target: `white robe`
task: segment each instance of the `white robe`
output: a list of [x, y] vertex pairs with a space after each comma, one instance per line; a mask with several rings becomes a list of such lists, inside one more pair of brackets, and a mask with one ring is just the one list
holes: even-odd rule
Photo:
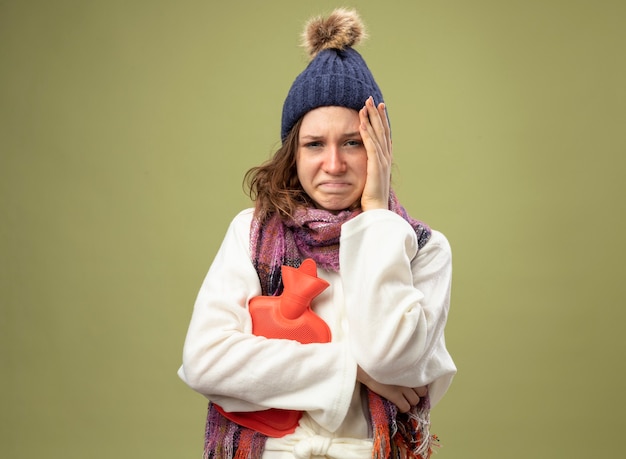
[[267, 459], [321, 457], [342, 459], [371, 457], [372, 444], [367, 417], [362, 408], [360, 385], [356, 381], [357, 364], [378, 382], [413, 387], [428, 385], [431, 405], [435, 406], [447, 390], [457, 369], [445, 346], [444, 331], [449, 308], [451, 277], [451, 252], [447, 239], [434, 229], [429, 240], [419, 252], [415, 230], [402, 218], [388, 209], [364, 212], [343, 225], [340, 242], [340, 274], [318, 268], [318, 275], [331, 285], [313, 300], [312, 308], [330, 327], [333, 336], [330, 343], [301, 344], [294, 341], [254, 336], [247, 304], [250, 299], [261, 294], [260, 284], [251, 260], [249, 238], [253, 210], [248, 208], [235, 217], [200, 289], [194, 308], [183, 351], [183, 364], [178, 374], [189, 386], [229, 411], [253, 411], [272, 408], [301, 410], [305, 413], [296, 432], [281, 438], [268, 439], [263, 457]]

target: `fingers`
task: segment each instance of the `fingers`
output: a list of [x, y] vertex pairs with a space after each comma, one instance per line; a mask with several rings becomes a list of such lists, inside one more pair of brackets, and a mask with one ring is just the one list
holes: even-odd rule
[[370, 112], [368, 107], [369, 99], [365, 106], [359, 111], [360, 125], [361, 134], [365, 145], [367, 146], [368, 156], [380, 152], [382, 146], [379, 141], [379, 137], [376, 135], [376, 131], [372, 125], [372, 120], [370, 117]]
[[419, 397], [426, 397], [424, 396], [428, 395], [428, 386], [420, 386], [422, 387], [414, 388], [414, 389], [416, 393], [417, 393]]
[[369, 97], [364, 106], [359, 112], [360, 126], [360, 132], [367, 154], [367, 180], [361, 198], [361, 206], [364, 211], [375, 209], [387, 209], [390, 189], [392, 158], [390, 132], [389, 124], [387, 120], [385, 105], [382, 103], [377, 106], [374, 105], [373, 97]]
[[385, 132], [383, 124], [381, 118], [380, 110], [384, 111], [384, 104], [379, 104], [378, 108], [374, 104], [373, 98], [370, 96], [365, 103], [365, 108], [368, 116], [369, 122], [375, 134], [377, 140], [382, 144], [381, 140], [383, 140]]
[[411, 407], [419, 404], [421, 399], [422, 398], [428, 395], [428, 386], [422, 386], [415, 388], [403, 388], [402, 393], [404, 400], [400, 400], [396, 405], [399, 411], [404, 413], [409, 411]]
[[428, 394], [428, 390], [426, 386], [422, 387], [416, 388], [409, 388], [405, 387], [399, 388], [401, 392], [398, 397], [391, 401], [395, 404], [400, 412], [405, 413], [409, 411], [413, 406], [417, 406], [420, 402], [421, 398]]
[[404, 391], [404, 396], [409, 405], [409, 408], [418, 404], [420, 400], [420, 397], [414, 389], [410, 388], [406, 388]]
[[411, 409], [411, 405], [410, 404], [406, 399], [400, 398], [400, 399], [396, 401], [390, 400], [391, 402], [395, 404], [399, 412], [403, 413], [407, 413]]
[[378, 119], [382, 126], [382, 131], [384, 142], [385, 140], [387, 150], [391, 156], [392, 151], [390, 130], [389, 121], [386, 112], [386, 105], [383, 103], [379, 103], [377, 107], [378, 115]]
[[375, 107], [373, 98], [369, 97], [366, 101], [364, 106], [359, 113], [360, 117], [362, 131], [364, 131], [374, 145], [374, 149], [388, 162], [391, 158], [391, 145], [390, 128], [386, 112], [386, 108], [384, 103], [380, 103]]
[[428, 392], [428, 387], [424, 386], [415, 388], [379, 383], [370, 376], [359, 366], [357, 368], [357, 380], [366, 386], [371, 390], [385, 398], [395, 405], [399, 412], [405, 413], [410, 411], [411, 407], [418, 405], [422, 397], [426, 396]]

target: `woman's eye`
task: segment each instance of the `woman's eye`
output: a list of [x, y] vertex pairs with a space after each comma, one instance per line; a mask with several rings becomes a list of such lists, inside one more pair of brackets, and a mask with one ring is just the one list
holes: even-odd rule
[[310, 142], [306, 144], [305, 145], [306, 148], [317, 148], [321, 146], [322, 145], [321, 142], [317, 142], [318, 141], [314, 142]]
[[346, 146], [356, 147], [362, 145], [362, 142], [358, 140], [350, 140], [346, 142]]

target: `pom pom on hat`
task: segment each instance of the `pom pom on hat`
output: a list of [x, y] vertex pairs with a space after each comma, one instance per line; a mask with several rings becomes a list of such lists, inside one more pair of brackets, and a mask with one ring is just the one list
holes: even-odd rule
[[335, 49], [340, 50], [357, 45], [367, 37], [364, 25], [358, 14], [353, 10], [341, 9], [336, 10], [326, 18], [320, 16], [313, 18], [308, 21], [302, 34], [302, 44], [306, 50], [312, 60], [321, 50], [328, 49]]
[[353, 47], [359, 43], [366, 37], [365, 28], [358, 14], [354, 10], [337, 9], [326, 18], [316, 17], [307, 22], [302, 37], [302, 42], [311, 59], [308, 65], [293, 83], [283, 105], [281, 129], [281, 139], [284, 141], [295, 123], [308, 112], [321, 106], [339, 106], [359, 110], [364, 106], [366, 99], [372, 96], [375, 103], [383, 102], [382, 94], [363, 58]]

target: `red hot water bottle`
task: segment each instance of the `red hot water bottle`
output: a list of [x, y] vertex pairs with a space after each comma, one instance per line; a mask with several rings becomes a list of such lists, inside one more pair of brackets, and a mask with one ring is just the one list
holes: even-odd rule
[[[281, 271], [284, 288], [280, 296], [256, 296], [249, 301], [249, 309], [252, 319], [252, 330], [255, 335], [270, 338], [291, 339], [304, 344], [313, 343], [325, 343], [331, 341], [331, 333], [327, 324], [311, 310], [311, 301], [329, 286], [328, 282], [317, 277], [317, 268], [314, 260], [306, 258], [298, 269], [282, 265]], [[295, 410], [271, 409], [254, 412], [226, 412], [216, 404], [216, 409], [227, 418], [242, 426], [250, 428], [271, 437], [279, 437], [294, 432], [303, 413]]]

